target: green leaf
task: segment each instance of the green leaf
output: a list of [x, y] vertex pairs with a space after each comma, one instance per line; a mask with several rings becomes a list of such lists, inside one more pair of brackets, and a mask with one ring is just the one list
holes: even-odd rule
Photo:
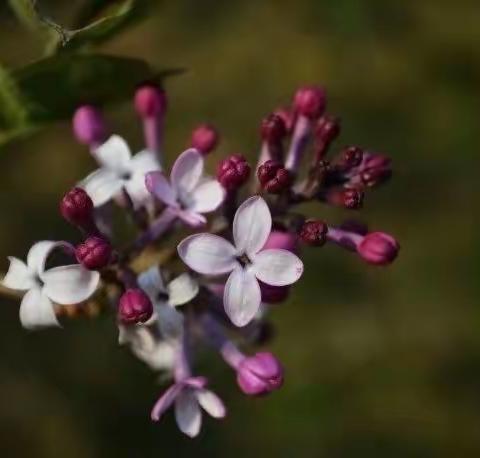
[[9, 129], [15, 129], [24, 125], [27, 123], [28, 114], [25, 103], [15, 82], [9, 71], [0, 66], [0, 132]]

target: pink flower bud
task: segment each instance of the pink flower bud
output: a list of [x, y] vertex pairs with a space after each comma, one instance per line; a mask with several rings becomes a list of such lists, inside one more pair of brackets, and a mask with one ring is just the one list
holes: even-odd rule
[[145, 84], [137, 89], [134, 101], [136, 112], [143, 118], [153, 118], [161, 116], [166, 112], [167, 106], [167, 100], [166, 93], [156, 85], [152, 84]]
[[296, 253], [297, 251], [298, 240], [297, 235], [289, 232], [283, 231], [277, 231], [273, 230], [270, 234], [262, 250], [271, 249], [284, 249]]
[[325, 115], [320, 118], [317, 123], [315, 130], [315, 135], [317, 139], [323, 143], [329, 144], [335, 139], [339, 136], [341, 127], [340, 126], [340, 120], [331, 116]]
[[290, 134], [293, 129], [295, 118], [294, 114], [291, 111], [288, 107], [282, 107], [275, 110], [274, 114], [282, 119], [286, 130], [287, 135], [289, 132]]
[[90, 105], [86, 105], [78, 108], [75, 112], [72, 121], [73, 132], [78, 142], [84, 144], [91, 146], [99, 145], [105, 141], [106, 135], [106, 126], [101, 112], [95, 107]]
[[219, 136], [217, 131], [212, 125], [208, 124], [202, 124], [195, 129], [192, 133], [191, 140], [191, 146], [199, 151], [204, 155], [208, 154], [215, 149], [217, 145], [219, 140]]
[[316, 246], [321, 246], [325, 244], [327, 237], [328, 228], [326, 224], [322, 221], [318, 220], [309, 220], [304, 223], [300, 231], [300, 237], [302, 241], [309, 245]]
[[124, 324], [134, 324], [146, 322], [153, 314], [153, 306], [148, 296], [140, 289], [128, 289], [120, 298], [118, 309], [118, 320]]
[[275, 114], [271, 114], [263, 120], [261, 126], [261, 135], [263, 139], [267, 142], [271, 144], [276, 144], [282, 141], [287, 132], [284, 120], [279, 115]]
[[72, 188], [63, 198], [60, 204], [60, 211], [63, 217], [71, 224], [81, 227], [91, 226], [93, 214], [93, 202], [86, 192], [86, 191], [81, 188]]
[[317, 118], [323, 114], [326, 106], [326, 96], [324, 88], [313, 86], [309, 87], [304, 87], [297, 90], [294, 99], [294, 106], [297, 111], [304, 116], [311, 119]]
[[217, 180], [221, 183], [223, 187], [229, 191], [232, 191], [237, 189], [244, 184], [248, 180], [250, 173], [250, 166], [243, 155], [236, 154], [222, 160], [217, 168]]
[[340, 154], [337, 162], [337, 166], [340, 170], [344, 171], [348, 171], [354, 168], [359, 166], [362, 162], [363, 158], [363, 150], [355, 146], [351, 146], [344, 149]]
[[292, 177], [289, 171], [282, 166], [282, 164], [273, 160], [268, 160], [259, 167], [257, 171], [257, 176], [262, 187], [266, 192], [274, 194], [279, 194], [288, 189], [292, 182]]
[[384, 265], [392, 263], [394, 261], [398, 254], [400, 247], [397, 241], [391, 236], [382, 232], [373, 232], [366, 235], [357, 247], [357, 251], [362, 258], [368, 263], [376, 265]]
[[264, 395], [280, 388], [283, 384], [284, 376], [284, 372], [280, 362], [276, 359], [274, 355], [268, 352], [260, 352], [253, 356], [245, 358], [240, 364], [237, 373], [237, 382], [242, 391], [248, 395]]
[[103, 238], [96, 236], [91, 236], [76, 247], [76, 257], [79, 263], [89, 270], [98, 270], [107, 266], [111, 260], [112, 250], [111, 244]]

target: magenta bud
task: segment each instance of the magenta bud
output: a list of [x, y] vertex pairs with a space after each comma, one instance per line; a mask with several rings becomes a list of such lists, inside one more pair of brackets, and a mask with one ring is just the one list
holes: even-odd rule
[[129, 289], [121, 296], [118, 307], [118, 320], [124, 324], [134, 324], [143, 323], [150, 319], [153, 313], [153, 305], [147, 294], [140, 289]]
[[359, 244], [357, 248], [358, 254], [368, 263], [376, 265], [384, 265], [392, 263], [394, 261], [398, 254], [400, 247], [397, 241], [391, 236], [382, 232], [373, 232], [368, 234], [367, 234]]
[[318, 140], [325, 144], [329, 144], [339, 136], [341, 128], [340, 119], [327, 115], [320, 117], [317, 123], [315, 130], [315, 135]]
[[286, 131], [287, 134], [291, 132], [293, 129], [295, 118], [294, 114], [293, 114], [289, 108], [285, 107], [282, 107], [275, 110], [274, 114], [282, 119], [285, 127]]
[[309, 220], [304, 223], [300, 231], [299, 236], [303, 242], [309, 245], [316, 246], [320, 246], [324, 245], [327, 239], [327, 235], [328, 229], [327, 225], [323, 221], [317, 220]]
[[276, 144], [282, 141], [287, 132], [287, 129], [284, 121], [282, 117], [276, 114], [271, 114], [262, 121], [261, 128], [261, 135], [264, 141], [270, 144]]
[[134, 100], [135, 109], [141, 118], [153, 118], [161, 116], [166, 112], [167, 106], [167, 99], [165, 91], [156, 85], [152, 84], [145, 84], [137, 89]]
[[104, 142], [106, 138], [106, 126], [101, 111], [92, 105], [85, 105], [78, 108], [73, 115], [72, 122], [73, 131], [76, 139], [80, 143], [92, 146], [98, 145]]
[[71, 224], [81, 227], [89, 227], [92, 223], [94, 205], [91, 199], [84, 189], [80, 188], [72, 188], [63, 198], [60, 204], [60, 211], [63, 217]]
[[363, 158], [363, 150], [360, 148], [355, 146], [351, 146], [346, 148], [340, 153], [337, 164], [339, 168], [343, 171], [348, 171], [354, 168], [359, 166], [362, 162]]
[[79, 263], [89, 270], [98, 270], [107, 266], [110, 262], [112, 255], [112, 248], [110, 243], [102, 237], [92, 236], [76, 247], [76, 257]]
[[378, 185], [388, 180], [392, 176], [391, 161], [389, 157], [379, 154], [372, 154], [370, 153], [365, 155], [364, 159], [361, 165], [361, 169], [360, 175], [362, 183], [366, 186], [371, 187]]
[[199, 151], [204, 155], [208, 154], [215, 149], [218, 143], [219, 139], [219, 135], [216, 129], [212, 125], [208, 124], [201, 124], [192, 132], [191, 141], [191, 146]]
[[261, 299], [263, 303], [270, 304], [277, 304], [283, 302], [288, 298], [290, 291], [290, 286], [274, 286], [266, 284], [262, 282], [259, 282], [261, 293]]
[[308, 87], [304, 87], [297, 90], [294, 99], [294, 106], [297, 112], [308, 118], [313, 119], [317, 118], [323, 114], [326, 106], [326, 94], [324, 89], [317, 86], [312, 86]]
[[280, 362], [276, 359], [274, 355], [268, 352], [260, 352], [251, 357], [246, 357], [239, 365], [237, 373], [237, 382], [242, 391], [248, 395], [264, 395], [280, 388], [283, 384], [284, 376], [284, 372]]
[[244, 157], [239, 154], [235, 154], [221, 161], [217, 168], [217, 180], [221, 183], [223, 187], [229, 191], [233, 191], [237, 189], [241, 186], [246, 183], [250, 175], [250, 166]]
[[348, 209], [360, 209], [363, 205], [364, 194], [362, 191], [354, 189], [346, 189], [341, 194], [343, 202], [343, 206]]
[[298, 239], [296, 234], [284, 231], [277, 231], [273, 230], [270, 234], [262, 250], [271, 249], [284, 249], [293, 252], [297, 252]]
[[292, 175], [288, 170], [284, 168], [282, 164], [273, 160], [268, 160], [259, 167], [257, 171], [257, 177], [262, 187], [266, 192], [274, 194], [279, 194], [288, 189], [292, 183]]

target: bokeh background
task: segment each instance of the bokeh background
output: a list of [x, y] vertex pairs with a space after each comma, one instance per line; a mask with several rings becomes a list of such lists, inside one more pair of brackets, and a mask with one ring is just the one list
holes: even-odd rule
[[[333, 246], [304, 252], [306, 272], [290, 301], [274, 310], [273, 318], [278, 334], [270, 347], [288, 368], [285, 388], [266, 399], [247, 399], [237, 390], [232, 373], [214, 356], [203, 357], [198, 371], [211, 376], [213, 386], [229, 406], [230, 414], [224, 423], [207, 419], [201, 437], [191, 442], [177, 431], [171, 413], [159, 425], [149, 422], [149, 410], [162, 388], [148, 369], [116, 344], [116, 328], [110, 316], [69, 322], [65, 329], [31, 333], [22, 330], [18, 320], [18, 302], [0, 298], [0, 456], [17, 458], [202, 456], [343, 457], [477, 457], [480, 452], [480, 380], [479, 245], [475, 230], [478, 190], [480, 43], [480, 3], [475, 0], [374, 0], [221, 1], [163, 0], [148, 19], [101, 48], [111, 53], [144, 58], [160, 67], [186, 66], [190, 72], [167, 82], [170, 102], [166, 141], [169, 161], [182, 149], [194, 124], [203, 121], [214, 122], [225, 138], [210, 167], [223, 153], [241, 151], [253, 158], [258, 150], [258, 121], [275, 106], [288, 102], [297, 85], [319, 82], [329, 89], [329, 110], [343, 118], [343, 132], [340, 144], [357, 144], [393, 156], [395, 173], [392, 183], [368, 195], [362, 216], [372, 227], [396, 234], [403, 248], [396, 264], [385, 269], [366, 266], [358, 258]], [[58, 123], [30, 137], [3, 147], [0, 156], [0, 269], [7, 269], [6, 255], [24, 256], [32, 243], [40, 239], [79, 238], [57, 214], [57, 202], [66, 190], [94, 166], [86, 150], [74, 142], [68, 123]], [[15, 67], [38, 57], [39, 49], [2, 2], [0, 9], [0, 62]], [[128, 138], [135, 148], [141, 147], [141, 130], [130, 103], [106, 111], [113, 129]], [[39, 2], [56, 20], [68, 25], [81, 0]], [[305, 210], [336, 224], [352, 214], [318, 205]]]

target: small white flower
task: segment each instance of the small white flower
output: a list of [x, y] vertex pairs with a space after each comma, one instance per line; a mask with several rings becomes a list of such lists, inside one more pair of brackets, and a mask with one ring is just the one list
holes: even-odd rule
[[112, 135], [107, 141], [95, 150], [95, 156], [101, 167], [92, 173], [80, 183], [80, 187], [84, 188], [93, 201], [95, 207], [101, 206], [116, 196], [120, 196], [123, 189], [129, 194], [135, 206], [142, 205], [149, 197], [145, 184], [145, 173], [161, 169], [153, 153], [148, 150], [144, 150], [133, 156], [125, 140], [117, 135]]
[[303, 263], [298, 257], [289, 251], [281, 249], [262, 249], [271, 231], [272, 221], [269, 209], [265, 201], [261, 197], [255, 196], [246, 200], [238, 209], [235, 215], [233, 225], [233, 237], [235, 246], [225, 239], [216, 235], [207, 233], [195, 234], [183, 240], [178, 247], [178, 252], [183, 261], [193, 270], [206, 275], [218, 275], [230, 273], [226, 283], [223, 296], [225, 311], [235, 325], [240, 327], [245, 325], [253, 319], [259, 309], [261, 301], [261, 294], [258, 280], [273, 286], [283, 286], [291, 284], [297, 281], [303, 273]]
[[204, 165], [203, 156], [195, 149], [188, 149], [179, 156], [173, 165], [169, 182], [162, 172], [152, 172], [147, 174], [145, 182], [149, 192], [174, 211], [176, 215], [189, 225], [194, 226], [205, 224], [206, 219], [202, 214], [211, 212], [217, 209], [223, 201], [225, 196], [223, 188], [217, 180], [203, 177]]
[[207, 380], [203, 377], [190, 377], [171, 386], [158, 400], [152, 410], [151, 417], [153, 421], [159, 421], [164, 412], [173, 404], [175, 408], [175, 416], [178, 427], [182, 432], [190, 437], [196, 437], [200, 432], [202, 420], [201, 407], [210, 415], [215, 418], [223, 418], [226, 414], [226, 410], [224, 405], [220, 398], [214, 393], [206, 388]]
[[10, 263], [9, 269], [3, 280], [3, 285], [8, 288], [26, 292], [22, 300], [20, 308], [20, 318], [22, 325], [26, 328], [31, 329], [48, 326], [59, 326], [54, 310], [53, 302], [64, 305], [76, 304], [84, 301], [94, 293], [98, 285], [100, 276], [98, 272], [90, 271], [78, 264], [63, 266], [45, 270], [45, 266], [47, 258], [54, 248], [65, 247], [74, 248], [65, 242], [41, 241], [32, 246], [27, 256], [27, 264], [14, 257], [9, 257]]

